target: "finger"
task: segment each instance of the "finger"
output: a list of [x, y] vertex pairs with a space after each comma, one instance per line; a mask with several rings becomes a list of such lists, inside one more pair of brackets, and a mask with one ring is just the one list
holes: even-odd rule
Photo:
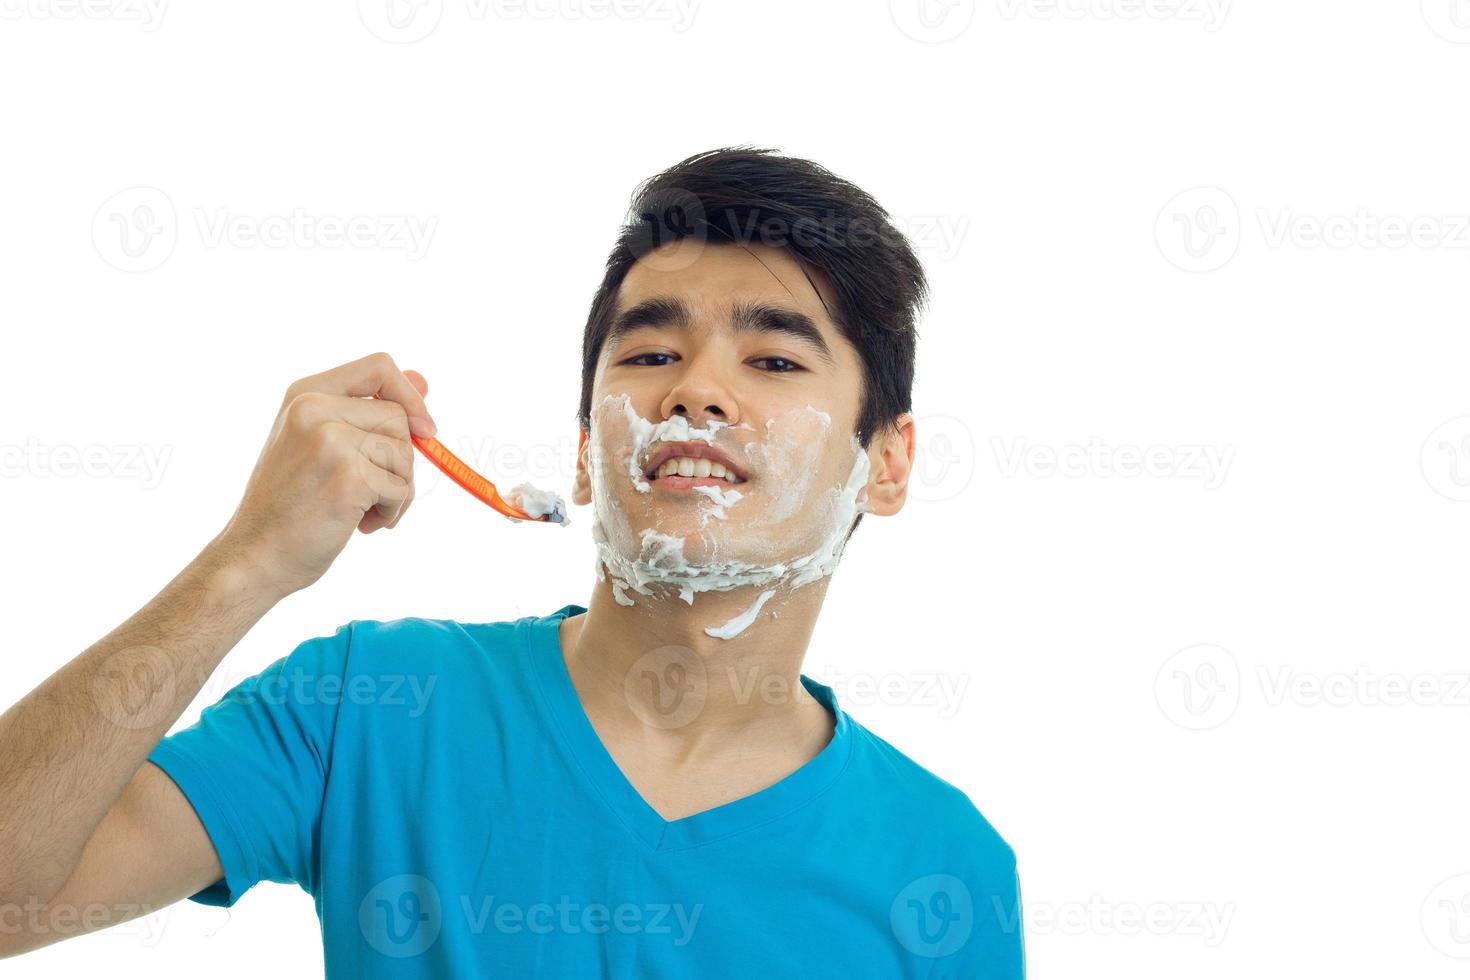
[[306, 390], [316, 390], [331, 394], [367, 399], [375, 395], [382, 399], [398, 403], [406, 412], [412, 432], [426, 438], [432, 436], [436, 428], [429, 414], [422, 394], [386, 353], [379, 352], [306, 379], [299, 383]]
[[406, 440], [410, 437], [410, 421], [404, 406], [392, 400], [333, 396], [328, 403], [328, 411], [332, 417], [364, 432], [370, 432], [391, 438]]
[[372, 465], [392, 473], [404, 480], [411, 480], [413, 475], [413, 444], [406, 438], [401, 438], [375, 432], [365, 432], [353, 429], [359, 440], [358, 444], [359, 458], [363, 460], [365, 465]]
[[426, 396], [428, 392], [428, 382], [421, 373], [410, 369], [403, 372], [418, 391], [421, 396]]
[[365, 534], [389, 524], [410, 496], [412, 483], [389, 471], [365, 462], [362, 471], [364, 482], [373, 501], [370, 506], [364, 509], [364, 515], [358, 526]]
[[340, 417], [330, 424], [341, 424], [346, 430], [346, 438], [352, 439], [365, 465], [375, 465], [409, 481], [413, 475], [414, 451], [409, 436], [409, 423], [401, 405], [385, 400], [329, 396], [332, 400], [331, 410]]
[[374, 509], [370, 509], [364, 513], [363, 517], [358, 524], [358, 530], [365, 534], [370, 534], [380, 529], [388, 526], [378, 511]]
[[385, 526], [391, 529], [395, 528], [412, 504], [414, 499], [415, 493], [414, 487], [410, 485], [408, 497], [404, 501], [391, 521]]

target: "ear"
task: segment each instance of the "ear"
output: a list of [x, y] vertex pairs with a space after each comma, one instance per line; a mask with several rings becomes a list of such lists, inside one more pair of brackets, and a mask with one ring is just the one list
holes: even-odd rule
[[591, 503], [590, 482], [587, 465], [587, 446], [588, 434], [587, 430], [579, 426], [579, 443], [577, 455], [576, 471], [572, 493], [572, 502], [579, 506], [586, 506]]
[[871, 472], [866, 491], [869, 512], [881, 516], [891, 516], [901, 510], [906, 500], [908, 481], [911, 473], [915, 448], [914, 420], [911, 414], [904, 412], [875, 435], [868, 448]]

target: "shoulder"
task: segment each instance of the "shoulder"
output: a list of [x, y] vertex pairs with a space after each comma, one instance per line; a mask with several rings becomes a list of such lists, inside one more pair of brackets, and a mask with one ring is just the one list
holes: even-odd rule
[[867, 799], [886, 794], [893, 804], [876, 808], [889, 816], [874, 829], [888, 836], [884, 844], [896, 863], [886, 869], [889, 922], [903, 948], [935, 964], [930, 977], [972, 977], [1019, 978], [1025, 976], [1019, 873], [1014, 849], [964, 791], [933, 773], [866, 728], [854, 723], [855, 753], [870, 785], [862, 788]]
[[482, 656], [487, 652], [502, 651], [520, 642], [520, 628], [534, 617], [494, 622], [467, 622], [444, 618], [410, 616], [391, 619], [354, 619], [338, 627], [335, 636], [342, 642], [354, 665], [393, 663], [401, 665], [461, 656]]
[[977, 863], [1002, 871], [1014, 868], [1016, 860], [1014, 849], [966, 792], [931, 771], [862, 725], [852, 720], [849, 714], [857, 766], [862, 777], [876, 783], [872, 790], [882, 793], [891, 802], [892, 816], [951, 858], [963, 858], [964, 864]]
[[[336, 714], [375, 726], [427, 719], [462, 722], [466, 718], [510, 717], [517, 703], [527, 700], [526, 642], [521, 620], [480, 623], [416, 616], [389, 619], [351, 619], [329, 633], [305, 639], [260, 677], [259, 683], [302, 705], [330, 706]], [[429, 731], [433, 726], [417, 725], [416, 731]]]
[[433, 684], [452, 701], [461, 698], [483, 698], [499, 690], [509, 696], [528, 683], [535, 628], [545, 618], [533, 616], [486, 622], [474, 622], [418, 616], [408, 616], [389, 619], [353, 619], [338, 627], [333, 637], [308, 640], [292, 655], [300, 662], [304, 653], [308, 669], [324, 674], [340, 674], [344, 683], [355, 683], [367, 690], [378, 684], [406, 683]]

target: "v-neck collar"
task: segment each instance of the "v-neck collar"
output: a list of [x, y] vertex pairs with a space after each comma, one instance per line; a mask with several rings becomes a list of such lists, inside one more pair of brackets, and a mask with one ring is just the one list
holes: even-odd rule
[[668, 851], [708, 844], [776, 820], [816, 800], [841, 775], [851, 755], [850, 721], [837, 704], [833, 689], [799, 674], [803, 686], [835, 717], [832, 738], [817, 756], [774, 784], [742, 798], [672, 821], [665, 820], [632, 786], [605, 747], [582, 706], [566, 667], [559, 637], [559, 623], [563, 618], [587, 612], [586, 607], [570, 604], [545, 617], [527, 617], [521, 621], [525, 647], [546, 708], [563, 743], [600, 798], [632, 834], [651, 850]]

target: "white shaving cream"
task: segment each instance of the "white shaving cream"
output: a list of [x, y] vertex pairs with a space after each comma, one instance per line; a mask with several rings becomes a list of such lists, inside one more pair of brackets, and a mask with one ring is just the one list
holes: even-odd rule
[[[824, 449], [831, 439], [831, 415], [809, 405], [772, 417], [759, 435], [742, 441], [733, 431], [757, 432], [754, 426], [712, 420], [703, 428], [692, 428], [683, 415], [655, 423], [638, 416], [626, 394], [608, 395], [594, 411], [588, 443], [588, 467], [594, 510], [593, 538], [598, 552], [597, 575], [604, 582], [611, 573], [614, 598], [621, 605], [637, 605], [636, 596], [660, 599], [674, 591], [690, 606], [696, 593], [762, 586], [755, 603], [727, 623], [705, 628], [706, 634], [728, 640], [750, 625], [781, 584], [793, 589], [830, 575], [840, 560], [845, 536], [856, 514], [868, 511], [865, 490], [870, 471], [868, 457], [855, 435], [849, 436], [852, 462], [844, 482], [819, 488]], [[751, 488], [705, 486], [692, 489], [686, 503], [657, 502], [642, 469], [649, 447], [656, 443], [699, 440], [715, 445], [738, 461], [743, 457], [750, 475]], [[689, 529], [676, 510], [681, 506], [694, 507], [697, 526]], [[614, 493], [623, 480], [639, 493]]]
[[[522, 483], [513, 488], [509, 495], [509, 502], [531, 518], [537, 518], [559, 512], [563, 517], [560, 523], [564, 526], [570, 526], [570, 521], [566, 505], [558, 495], [552, 492], [541, 490], [528, 483]], [[519, 517], [510, 519], [520, 522]]]

